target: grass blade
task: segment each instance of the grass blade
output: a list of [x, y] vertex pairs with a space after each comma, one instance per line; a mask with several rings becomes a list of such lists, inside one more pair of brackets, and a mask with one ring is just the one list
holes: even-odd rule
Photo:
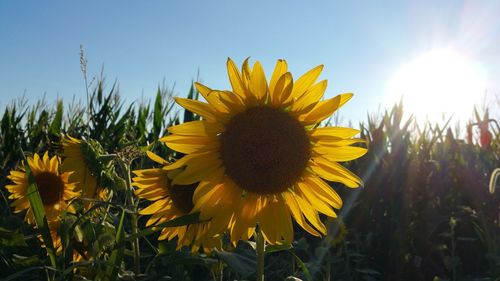
[[312, 281], [312, 277], [307, 267], [303, 261], [296, 255], [292, 252], [289, 252], [292, 254], [296, 261], [299, 266], [303, 272], [305, 279], [309, 281]]
[[163, 110], [162, 96], [160, 88], [158, 88], [157, 93], [155, 100], [154, 106], [153, 117], [153, 127], [152, 129], [154, 137], [157, 138], [160, 136], [162, 127], [164, 111]]
[[63, 104], [62, 100], [57, 101], [57, 105], [55, 115], [50, 125], [49, 132], [54, 135], [59, 135], [61, 131], [63, 115], [64, 108], [63, 110]]
[[117, 231], [115, 240], [116, 244], [116, 248], [113, 251], [109, 260], [109, 265], [106, 271], [106, 276], [105, 280], [116, 280], [121, 263], [123, 259], [125, 247], [124, 243], [125, 241], [125, 234], [123, 226], [124, 226], [125, 210], [123, 210], [121, 216], [119, 225]]
[[43, 240], [52, 265], [53, 267], [57, 268], [57, 264], [55, 252], [49, 226], [45, 214], [44, 206], [41, 198], [37, 188], [35, 179], [28, 164], [26, 163], [25, 168], [28, 179], [28, 184], [27, 195], [30, 206], [34, 216], [37, 227], [41, 235]]

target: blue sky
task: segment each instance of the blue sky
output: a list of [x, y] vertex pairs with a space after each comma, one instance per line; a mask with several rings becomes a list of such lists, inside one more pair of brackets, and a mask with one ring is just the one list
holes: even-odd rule
[[[30, 100], [36, 100], [45, 94], [49, 103], [59, 98], [69, 101], [75, 96], [85, 101], [84, 84], [79, 65], [79, 45], [84, 44], [90, 76], [99, 75], [102, 65], [109, 85], [117, 79], [123, 97], [127, 102], [153, 98], [157, 87], [163, 80], [168, 87], [175, 85], [175, 95], [185, 95], [199, 70], [201, 80], [212, 88], [229, 89], [225, 65], [227, 57], [231, 57], [239, 64], [247, 57], [260, 61], [269, 76], [277, 59], [285, 57], [295, 78], [318, 64], [326, 65], [321, 78], [329, 80], [327, 96], [352, 91], [356, 96], [343, 108], [342, 119], [355, 121], [364, 120], [367, 112], [376, 112], [379, 105], [394, 102], [384, 95], [388, 82], [397, 70], [417, 56], [435, 48], [452, 46], [481, 65], [486, 74], [486, 90], [490, 93], [500, 93], [500, 1], [256, 1], [176, 1], [0, 1], [0, 104], [2, 108], [13, 99], [25, 93]], [[472, 93], [480, 100], [485, 92]]]

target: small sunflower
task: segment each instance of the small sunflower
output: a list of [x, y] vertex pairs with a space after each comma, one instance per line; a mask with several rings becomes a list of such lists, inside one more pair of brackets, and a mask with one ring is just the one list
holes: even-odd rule
[[[58, 231], [60, 227], [60, 221], [55, 221], [49, 224], [51, 237], [54, 249], [57, 256], [61, 255], [63, 250], [61, 237]], [[85, 260], [85, 256], [84, 258], [78, 251], [74, 250], [72, 254], [73, 258], [73, 262], [74, 260], [75, 262]], [[43, 239], [41, 235], [38, 235], [38, 238], [42, 244], [42, 247], [45, 248], [45, 245]]]
[[[72, 172], [59, 172], [60, 158], [56, 156], [49, 158], [47, 151], [42, 159], [36, 152], [33, 157], [28, 157], [27, 161], [33, 175], [43, 204], [49, 225], [59, 222], [59, 217], [64, 211], [73, 212], [75, 211], [72, 205], [67, 202], [80, 195], [76, 190], [76, 184], [68, 180]], [[6, 185], [6, 189], [12, 194], [8, 198], [16, 200], [10, 205], [14, 207], [16, 213], [27, 210], [26, 218], [29, 223], [34, 224], [35, 220], [26, 195], [28, 187], [28, 178], [24, 166], [17, 170], [11, 170], [8, 178], [14, 183], [10, 185]]]
[[[146, 223], [146, 227], [160, 224], [191, 213], [193, 208], [192, 196], [197, 184], [181, 185], [173, 185], [170, 178], [174, 174], [180, 171], [168, 171], [161, 168], [153, 168], [133, 171], [136, 176], [132, 178], [133, 184], [136, 188], [135, 194], [140, 198], [149, 200], [153, 203], [139, 212], [142, 215], [152, 215]], [[170, 240], [178, 236], [177, 248], [179, 249], [184, 246], [192, 246], [192, 251], [195, 252], [202, 246], [207, 252], [216, 247], [220, 244], [220, 240], [216, 236], [218, 235], [209, 236], [205, 235], [210, 223], [199, 223], [182, 226], [163, 228], [157, 240]], [[148, 156], [153, 160], [163, 165], [168, 165], [168, 162], [154, 153], [148, 152]]]
[[169, 127], [170, 135], [160, 139], [170, 148], [186, 155], [165, 169], [173, 170], [185, 167], [173, 180], [173, 185], [188, 185], [200, 182], [193, 195], [194, 208], [200, 211], [201, 220], [211, 219], [211, 233], [217, 233], [228, 228], [232, 243], [241, 239], [248, 240], [254, 233], [257, 224], [267, 242], [274, 244], [290, 243], [293, 239], [292, 217], [306, 231], [317, 236], [326, 233], [326, 228], [320, 219], [319, 213], [336, 218], [335, 210], [342, 207], [342, 199], [324, 180], [338, 182], [352, 188], [362, 185], [361, 179], [338, 163], [358, 158], [366, 153], [367, 149], [351, 145], [365, 141], [354, 137], [359, 131], [351, 128], [335, 127], [318, 127], [319, 123], [327, 118], [351, 98], [353, 94], [342, 94], [330, 99], [321, 100], [327, 86], [326, 80], [315, 83], [322, 70], [322, 65], [314, 68], [295, 81], [288, 70], [286, 60], [278, 60], [269, 84], [258, 60], [250, 70], [248, 59], [244, 61], [241, 73], [232, 60], [228, 59], [227, 68], [232, 91], [217, 91], [196, 82], [197, 89], [208, 103], [176, 97], [176, 102], [204, 119]]
[[[73, 171], [71, 179], [76, 182], [76, 189], [82, 192], [82, 197], [92, 199], [96, 198], [101, 200], [105, 200], [109, 197], [108, 190], [99, 186], [97, 179], [91, 172], [87, 158], [85, 156], [84, 151], [88, 145], [88, 144], [70, 136], [66, 136], [62, 141], [64, 161], [62, 162], [61, 169], [64, 171]], [[85, 206], [87, 207], [91, 204], [85, 201]]]

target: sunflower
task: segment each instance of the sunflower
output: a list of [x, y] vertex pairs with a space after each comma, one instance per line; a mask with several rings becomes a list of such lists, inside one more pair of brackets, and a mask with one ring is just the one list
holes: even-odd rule
[[[170, 171], [160, 168], [145, 169], [132, 171], [136, 175], [133, 179], [133, 184], [136, 188], [135, 194], [140, 198], [149, 200], [153, 203], [139, 212], [142, 215], [152, 215], [146, 223], [146, 227], [157, 225], [168, 221], [191, 213], [193, 208], [192, 196], [197, 184], [181, 185], [173, 185], [170, 178], [173, 175], [179, 172], [178, 170]], [[157, 240], [170, 240], [178, 236], [177, 250], [184, 246], [192, 246], [192, 251], [196, 253], [202, 245], [206, 253], [219, 246], [220, 242], [216, 235], [209, 236], [205, 235], [208, 229], [209, 223], [200, 223], [181, 226], [163, 228]], [[157, 163], [164, 165], [168, 165], [167, 161], [152, 152], [148, 152], [148, 156]]]
[[[59, 221], [59, 215], [65, 211], [74, 212], [74, 207], [67, 202], [80, 195], [75, 189], [75, 184], [69, 181], [70, 172], [59, 173], [60, 158], [56, 156], [49, 158], [47, 151], [42, 159], [36, 152], [33, 157], [28, 157], [27, 161], [35, 180], [45, 211], [49, 225]], [[35, 220], [27, 198], [28, 180], [27, 174], [24, 166], [17, 170], [12, 170], [7, 178], [14, 183], [10, 185], [6, 185], [6, 188], [11, 194], [8, 199], [16, 199], [11, 205], [15, 208], [16, 213], [27, 210], [26, 218], [29, 223], [34, 224]]]
[[[62, 240], [60, 235], [58, 231], [59, 231], [60, 225], [60, 221], [55, 221], [49, 224], [50, 233], [55, 253], [58, 256], [62, 254], [63, 247], [62, 246]], [[87, 259], [78, 252], [79, 251], [73, 250], [72, 257], [73, 257], [73, 261], [77, 262], [78, 261], [86, 260]], [[42, 247], [45, 248], [45, 243], [41, 235], [37, 236], [42, 245]], [[87, 254], [87, 251], [85, 251], [85, 254]]]
[[[74, 172], [71, 177], [76, 183], [76, 189], [82, 192], [82, 197], [85, 198], [92, 199], [96, 198], [101, 200], [105, 200], [109, 197], [108, 190], [99, 186], [96, 177], [92, 174], [88, 160], [85, 156], [84, 151], [88, 145], [87, 143], [67, 135], [62, 141], [63, 149], [63, 156], [65, 157], [60, 169], [64, 171], [72, 171]], [[90, 206], [90, 202], [86, 202], [84, 206], [88, 207]]]
[[193, 195], [194, 208], [200, 211], [201, 220], [211, 219], [211, 233], [228, 230], [233, 243], [241, 239], [246, 241], [254, 234], [257, 224], [267, 242], [273, 244], [291, 243], [293, 239], [292, 216], [303, 229], [315, 236], [326, 234], [326, 228], [320, 219], [319, 213], [336, 218], [335, 210], [342, 207], [342, 199], [324, 180], [341, 183], [352, 188], [362, 185], [361, 179], [338, 163], [355, 159], [365, 154], [367, 149], [351, 145], [365, 141], [354, 137], [359, 131], [351, 128], [335, 127], [318, 127], [319, 123], [331, 115], [352, 97], [350, 93], [342, 94], [330, 99], [321, 100], [327, 86], [326, 80], [315, 83], [322, 70], [322, 65], [314, 68], [295, 81], [288, 70], [286, 60], [278, 60], [268, 85], [263, 69], [258, 61], [250, 69], [247, 58], [244, 62], [240, 72], [232, 60], [228, 58], [227, 69], [232, 91], [213, 90], [199, 83], [195, 86], [208, 103], [182, 98], [175, 98], [178, 104], [202, 117], [202, 120], [189, 122], [168, 128], [170, 135], [160, 139], [170, 148], [186, 155], [165, 169], [172, 170], [185, 167], [173, 180], [174, 185], [188, 185], [200, 182]]

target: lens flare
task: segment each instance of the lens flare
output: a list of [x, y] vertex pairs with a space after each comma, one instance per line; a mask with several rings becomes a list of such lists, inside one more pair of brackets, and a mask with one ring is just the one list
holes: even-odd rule
[[465, 118], [471, 115], [473, 105], [479, 103], [483, 97], [486, 89], [485, 74], [480, 65], [476, 63], [464, 55], [452, 49], [446, 48], [433, 50], [418, 57], [398, 69], [388, 84], [386, 103], [396, 103], [402, 95], [406, 112], [413, 114], [420, 121], [427, 119], [431, 121], [440, 121], [443, 115], [448, 117], [452, 115], [459, 119]]

